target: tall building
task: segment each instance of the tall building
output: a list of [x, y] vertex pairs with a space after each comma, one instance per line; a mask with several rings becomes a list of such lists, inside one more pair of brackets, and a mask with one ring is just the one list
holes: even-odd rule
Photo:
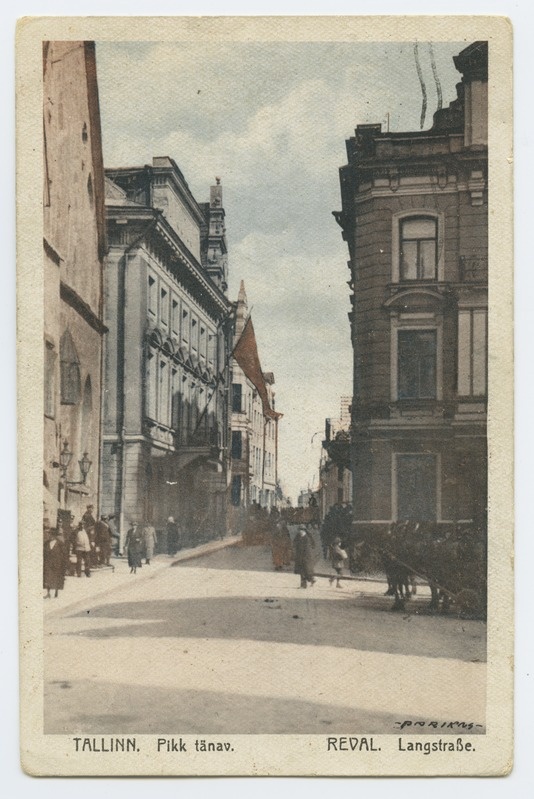
[[347, 144], [348, 164], [340, 169], [342, 211], [335, 214], [349, 248], [353, 311], [350, 316], [354, 361], [351, 452], [355, 532], [371, 532], [396, 520], [428, 521], [440, 526], [455, 521], [482, 527], [486, 524], [487, 472], [486, 413], [487, 399], [488, 226], [487, 183], [487, 42], [474, 42], [453, 59], [462, 79], [457, 88], [457, 99], [446, 108], [436, 111], [431, 130], [405, 133], [383, 132], [380, 125], [359, 125]]
[[43, 80], [44, 184], [43, 188], [44, 304], [44, 517], [52, 527], [59, 518], [67, 526], [71, 515], [78, 521], [90, 503], [98, 513], [99, 499], [102, 340], [105, 329], [102, 319], [102, 283], [103, 261], [106, 249], [104, 206], [104, 178], [94, 42], [48, 41], [43, 43]]
[[[256, 376], [250, 371], [251, 380], [237, 361], [233, 360], [232, 375], [232, 442], [231, 446], [232, 464], [232, 476], [231, 497], [233, 525], [235, 530], [241, 529], [246, 508], [255, 503], [269, 509], [277, 506], [278, 438], [279, 415], [275, 410], [274, 376], [272, 372], [261, 372], [255, 339], [253, 335], [246, 345], [250, 355], [257, 361]], [[235, 324], [234, 347], [241, 341], [247, 324], [251, 324], [245, 287], [242, 280], [235, 308]], [[257, 385], [259, 379], [262, 385]]]
[[211, 188], [209, 203], [197, 204], [177, 164], [168, 157], [155, 157], [151, 165], [107, 170], [106, 210], [109, 248], [105, 271], [105, 316], [109, 331], [106, 339], [103, 456], [103, 507], [119, 520], [122, 538], [130, 523], [147, 520], [163, 531], [168, 516], [177, 517], [187, 541], [225, 534], [229, 470], [228, 452], [230, 423], [228, 407], [230, 382], [231, 308], [226, 296], [227, 257], [222, 190], [219, 180]]

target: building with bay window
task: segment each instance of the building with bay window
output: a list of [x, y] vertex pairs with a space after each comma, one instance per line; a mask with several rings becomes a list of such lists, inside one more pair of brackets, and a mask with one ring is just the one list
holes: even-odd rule
[[359, 125], [347, 144], [348, 164], [340, 169], [342, 211], [334, 213], [348, 246], [352, 311], [349, 315], [354, 356], [354, 381], [349, 459], [352, 467], [354, 528], [356, 533], [383, 529], [393, 521], [409, 520], [444, 525], [457, 522], [482, 527], [486, 524], [487, 480], [487, 360], [488, 258], [487, 42], [474, 42], [453, 59], [462, 78], [457, 87], [457, 98], [446, 108], [436, 111], [431, 130], [405, 133], [383, 132], [380, 125]]
[[229, 472], [229, 409], [231, 326], [231, 307], [227, 299], [227, 254], [221, 181], [211, 187], [209, 202], [197, 204], [177, 164], [169, 157], [158, 157], [148, 166], [107, 170], [106, 205], [109, 248], [105, 269], [105, 316], [109, 330], [106, 342], [102, 482], [103, 509], [118, 519], [122, 538], [132, 522], [149, 521], [162, 532], [169, 515], [179, 522], [186, 542], [225, 534]]
[[[270, 417], [266, 416], [261, 396], [253, 383], [246, 375], [237, 362], [232, 360], [232, 392], [231, 437], [232, 481], [231, 485], [232, 525], [235, 532], [242, 531], [247, 509], [255, 503], [269, 510], [278, 506], [277, 482], [278, 478], [278, 447], [279, 415], [275, 412]], [[248, 303], [244, 284], [242, 280], [235, 308], [235, 323], [234, 346], [239, 341], [249, 317]], [[274, 373], [262, 372], [268, 402], [271, 410], [275, 409]]]

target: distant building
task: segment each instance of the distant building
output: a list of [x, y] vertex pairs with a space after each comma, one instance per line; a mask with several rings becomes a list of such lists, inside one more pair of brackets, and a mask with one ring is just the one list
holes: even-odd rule
[[[232, 368], [232, 441], [231, 446], [232, 470], [231, 502], [233, 509], [234, 529], [239, 529], [245, 509], [253, 503], [257, 503], [263, 507], [270, 509], [278, 504], [277, 480], [278, 464], [278, 419], [266, 416], [261, 396], [253, 383], [246, 375], [235, 359]], [[234, 346], [239, 341], [249, 317], [247, 298], [243, 281], [241, 281], [235, 312], [235, 327]], [[262, 375], [270, 408], [274, 411], [275, 407], [274, 376], [272, 372], [263, 372]]]
[[486, 524], [487, 470], [486, 412], [487, 408], [488, 221], [487, 78], [488, 43], [476, 41], [453, 59], [463, 81], [457, 85], [457, 99], [447, 107], [436, 112], [431, 130], [405, 133], [383, 132], [380, 125], [359, 125], [347, 145], [348, 164], [340, 169], [342, 211], [335, 214], [349, 248], [353, 311], [350, 315], [354, 356], [351, 453], [355, 530], [372, 530], [398, 519], [445, 524], [458, 521], [482, 527]]
[[177, 164], [169, 157], [157, 157], [150, 166], [108, 169], [106, 209], [110, 249], [105, 268], [105, 315], [108, 327], [105, 356], [104, 440], [103, 451], [103, 508], [119, 520], [122, 538], [130, 523], [147, 520], [162, 530], [169, 515], [177, 518], [187, 541], [225, 534], [229, 471], [228, 451], [230, 424], [228, 404], [230, 381], [231, 309], [226, 297], [227, 257], [222, 190], [219, 180], [211, 189], [210, 203], [197, 204]]
[[325, 419], [325, 437], [320, 461], [319, 488], [317, 493], [320, 511], [320, 519], [324, 518], [332, 506], [336, 504], [350, 504], [352, 500], [352, 475], [350, 466], [349, 449], [351, 417], [351, 397], [343, 396], [341, 400], [340, 417], [336, 419]]
[[53, 527], [59, 519], [67, 526], [72, 515], [78, 522], [89, 504], [95, 505], [94, 514], [98, 513], [100, 453], [102, 340], [105, 329], [102, 319], [102, 270], [106, 247], [104, 205], [104, 178], [94, 42], [52, 41], [43, 43], [43, 79], [44, 185], [43, 189], [44, 301], [44, 517]]

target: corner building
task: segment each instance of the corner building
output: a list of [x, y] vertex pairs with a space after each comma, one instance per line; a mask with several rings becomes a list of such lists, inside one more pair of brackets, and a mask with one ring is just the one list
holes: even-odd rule
[[383, 132], [380, 125], [359, 125], [347, 145], [348, 164], [340, 169], [342, 212], [334, 214], [349, 248], [353, 311], [349, 314], [354, 357], [354, 378], [350, 454], [353, 476], [353, 532], [369, 533], [394, 521], [432, 522], [437, 527], [458, 522], [483, 528], [486, 524], [487, 484], [486, 412], [487, 408], [488, 214], [487, 197], [487, 42], [475, 42], [453, 59], [462, 76], [454, 103], [436, 113], [429, 131], [402, 133]]
[[209, 203], [197, 204], [177, 164], [169, 157], [157, 157], [148, 166], [107, 170], [106, 208], [109, 246], [105, 272], [105, 315], [109, 329], [105, 352], [105, 379], [103, 455], [103, 508], [119, 520], [122, 541], [130, 523], [150, 521], [160, 533], [161, 547], [167, 516], [174, 516], [180, 524], [185, 544], [225, 534], [229, 474], [228, 461], [229, 428], [228, 398], [230, 382], [231, 308], [227, 299], [227, 255], [221, 182], [211, 187]]

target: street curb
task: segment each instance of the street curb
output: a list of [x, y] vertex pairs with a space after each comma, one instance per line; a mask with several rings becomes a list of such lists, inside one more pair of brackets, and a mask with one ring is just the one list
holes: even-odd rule
[[[185, 550], [183, 555], [176, 557], [169, 562], [162, 562], [157, 560], [158, 555], [152, 560], [152, 565], [157, 565], [156, 569], [137, 574], [135, 582], [138, 584], [156, 578], [159, 572], [178, 565], [182, 562], [215, 552], [225, 548], [238, 545], [242, 540], [241, 536], [234, 536], [227, 539], [208, 542], [190, 550]], [[115, 585], [97, 590], [84, 598], [75, 599], [70, 603], [57, 608], [52, 607], [48, 610], [44, 609], [43, 613], [46, 618], [52, 618], [62, 615], [88, 603], [106, 596], [124, 585], [128, 585], [128, 581], [119, 580]], [[116, 558], [122, 561], [124, 558]]]

